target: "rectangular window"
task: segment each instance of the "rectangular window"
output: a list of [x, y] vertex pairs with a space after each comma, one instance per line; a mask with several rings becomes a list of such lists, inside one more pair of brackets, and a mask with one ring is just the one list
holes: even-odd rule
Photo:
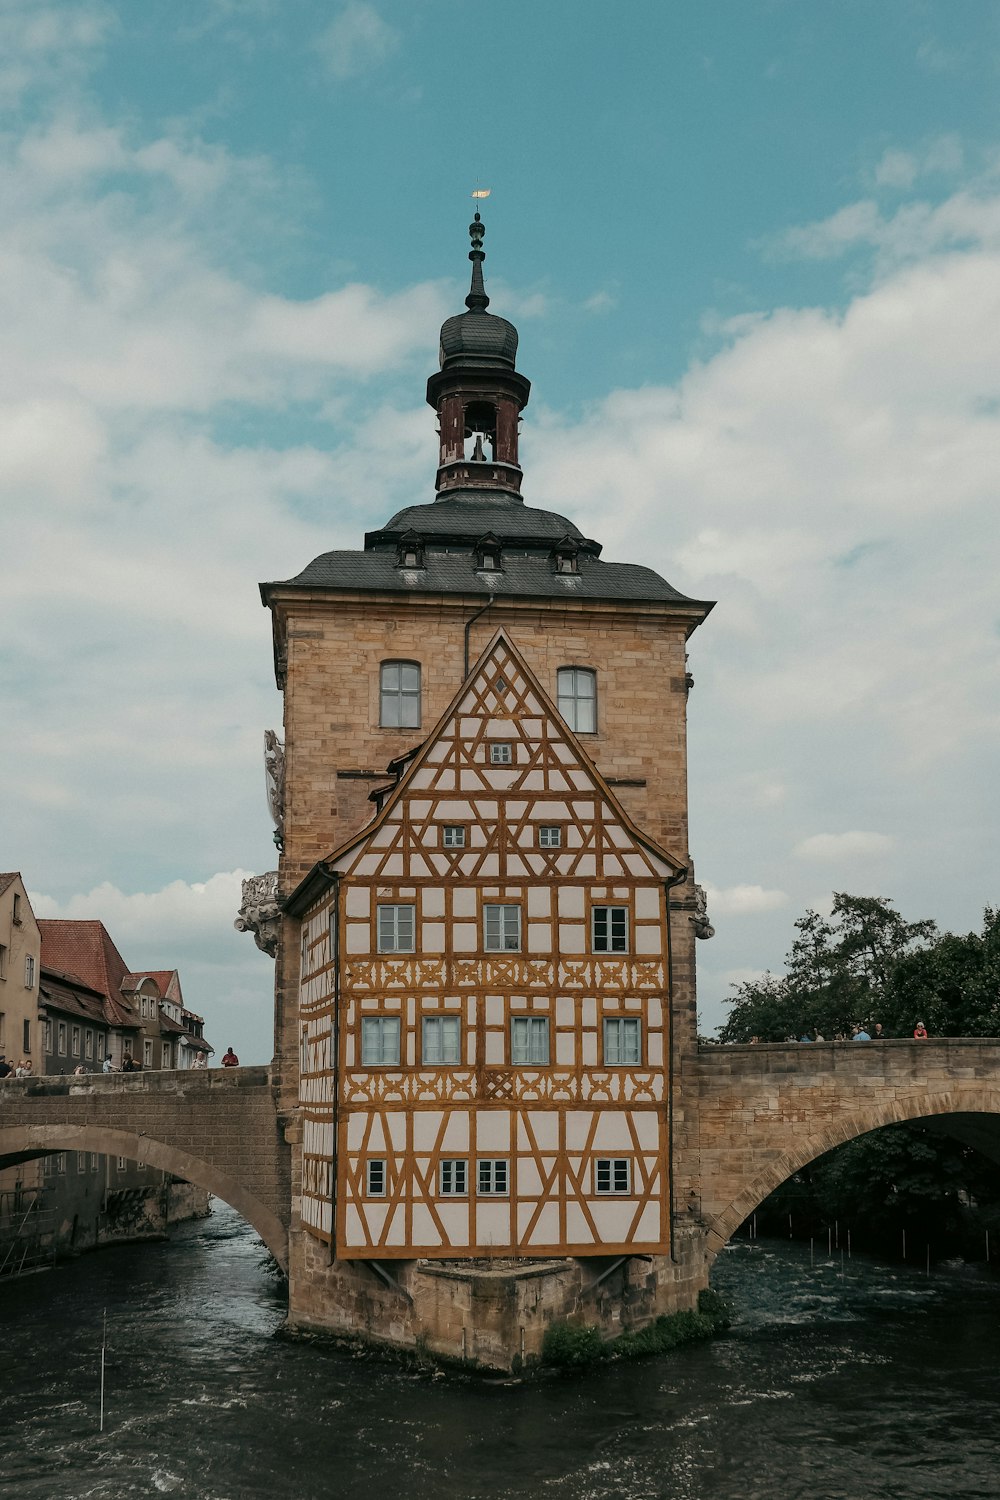
[[626, 1017], [617, 1017], [604, 1019], [604, 1062], [606, 1066], [637, 1064], [641, 1063], [641, 1023], [638, 1018]]
[[87, 1170], [88, 1153], [78, 1150], [75, 1154], [75, 1163], [77, 1174], [86, 1174]]
[[74, 1025], [71, 1030], [71, 1055], [77, 1058], [80, 1054], [80, 1045], [81, 1033], [79, 1025]]
[[161, 1049], [161, 1068], [168, 1069], [171, 1067], [171, 1048], [169, 1043], [163, 1043]]
[[8, 949], [6, 945], [0, 943], [0, 979], [6, 978], [7, 960]]
[[443, 832], [443, 846], [452, 848], [465, 847], [466, 843], [466, 828], [461, 825], [444, 825]]
[[594, 1166], [594, 1182], [596, 1195], [625, 1195], [630, 1192], [631, 1162], [629, 1158], [596, 1158]]
[[89, 1028], [85, 1030], [84, 1041], [84, 1049], [85, 1057], [89, 1059], [93, 1059], [94, 1053], [94, 1032]]
[[395, 1016], [379, 1016], [362, 1018], [362, 1066], [398, 1066], [400, 1059], [400, 1019]]
[[466, 1196], [468, 1191], [468, 1164], [466, 1159], [442, 1159], [439, 1168], [439, 1196]]
[[626, 952], [628, 944], [628, 908], [621, 906], [594, 906], [592, 910], [592, 933], [593, 949], [594, 953], [611, 952]]
[[380, 723], [382, 727], [403, 728], [418, 728], [421, 722], [421, 670], [419, 664], [410, 662], [384, 662], [380, 670]]
[[380, 1197], [386, 1195], [386, 1159], [369, 1158], [366, 1164], [366, 1195], [370, 1197]]
[[435, 1016], [423, 1018], [422, 1059], [423, 1064], [432, 1066], [456, 1064], [460, 1062], [461, 1026], [458, 1016]]
[[17, 925], [21, 924], [20, 906], [21, 902], [21, 898], [19, 893], [15, 892], [13, 896], [13, 922]]
[[96, 1173], [98, 1170], [98, 1164], [99, 1160], [98, 1153], [92, 1152], [90, 1155], [90, 1169], [91, 1173]]
[[30, 1054], [31, 1048], [31, 1024], [29, 1019], [24, 1019], [23, 1024], [22, 1050], [25, 1055]]
[[53, 1037], [51, 1021], [47, 1020], [43, 1024], [44, 1028], [43, 1035], [43, 1041], [44, 1049], [48, 1054], [52, 1054]]
[[477, 1166], [478, 1196], [507, 1196], [509, 1191], [508, 1159], [479, 1159]]
[[55, 1169], [58, 1174], [62, 1175], [66, 1173], [67, 1163], [67, 1152], [60, 1152], [56, 1154], [55, 1163]]
[[120, 1172], [125, 1170], [127, 1165], [126, 1158], [120, 1155], [117, 1159], [117, 1167]]
[[98, 1060], [103, 1060], [105, 1055], [105, 1037], [103, 1033], [97, 1033], [97, 1056]]
[[539, 846], [545, 848], [557, 848], [562, 846], [562, 828], [558, 825], [540, 825], [538, 832], [538, 838]]
[[596, 733], [596, 673], [590, 668], [561, 668], [557, 674], [558, 707], [560, 713], [573, 731], [584, 733]]
[[148, 1068], [152, 1067], [153, 1044], [151, 1040], [145, 1040], [143, 1044], [143, 1065]]
[[411, 903], [402, 905], [379, 905], [377, 909], [377, 946], [379, 952], [401, 952], [412, 953], [415, 948], [415, 908]]
[[35, 982], [35, 956], [28, 954], [25, 959], [25, 988], [32, 989]]
[[519, 952], [521, 947], [521, 914], [520, 907], [516, 905], [485, 904], [483, 908], [484, 920], [484, 949], [488, 952]]
[[516, 1016], [511, 1020], [511, 1065], [520, 1065], [549, 1064], [549, 1022], [547, 1017], [529, 1016]]
[[59, 1022], [57, 1025], [57, 1048], [59, 1056], [65, 1056], [67, 1051], [67, 1028], [65, 1022]]
[[492, 764], [503, 765], [510, 765], [513, 761], [513, 748], [510, 742], [497, 742], [490, 743], [490, 760]]

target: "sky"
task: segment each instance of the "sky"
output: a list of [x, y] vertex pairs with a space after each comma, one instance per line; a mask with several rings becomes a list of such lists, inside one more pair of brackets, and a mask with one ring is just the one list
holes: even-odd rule
[[968, 932], [997, 900], [1000, 613], [996, 491], [1000, 466], [1000, 9], [990, 0], [712, 0], [700, 6], [651, 0], [513, 0], [489, 9], [451, 0], [0, 0], [0, 714], [0, 868], [22, 870], [38, 916], [99, 916], [134, 969], [175, 967], [219, 1054], [231, 1042], [247, 1063], [271, 1058], [273, 963], [233, 928], [242, 877], [274, 866], [262, 762], [262, 732], [282, 722], [258, 580], [292, 576], [321, 551], [352, 546], [400, 507], [433, 499], [435, 417], [423, 400], [442, 318], [463, 308], [472, 189], [488, 186], [486, 275], [493, 308], [520, 327], [519, 366], [533, 382], [522, 447], [527, 502], [566, 514], [614, 560], [649, 563], [685, 594], [720, 601], [691, 642], [690, 756], [691, 850], [717, 936], [698, 945], [701, 1030], [721, 1024], [732, 984], [782, 965], [797, 917], [841, 891], [892, 897], [906, 917]]

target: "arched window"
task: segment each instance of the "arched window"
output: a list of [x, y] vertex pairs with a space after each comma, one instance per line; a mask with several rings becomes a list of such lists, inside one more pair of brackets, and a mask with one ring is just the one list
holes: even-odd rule
[[404, 661], [382, 662], [380, 673], [380, 723], [381, 727], [404, 728], [419, 728], [421, 723], [421, 669], [418, 663]]
[[597, 728], [596, 672], [591, 669], [576, 667], [566, 667], [558, 670], [557, 677], [558, 707], [561, 714], [571, 729], [580, 733], [594, 733]]

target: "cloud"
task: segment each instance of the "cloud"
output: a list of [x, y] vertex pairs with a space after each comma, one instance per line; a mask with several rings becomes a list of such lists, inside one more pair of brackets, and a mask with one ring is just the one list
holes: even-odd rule
[[723, 888], [704, 883], [710, 920], [717, 915], [750, 915], [778, 909], [788, 904], [788, 895], [782, 890], [765, 888], [757, 884], [746, 884]]
[[360, 0], [351, 0], [335, 18], [319, 38], [318, 49], [331, 75], [340, 82], [380, 66], [400, 47], [401, 35], [384, 20], [375, 7]]
[[61, 901], [43, 893], [30, 892], [29, 897], [36, 917], [73, 919], [100, 918], [129, 962], [140, 968], [152, 967], [141, 958], [144, 948], [155, 948], [159, 951], [180, 933], [185, 934], [185, 943], [214, 942], [231, 928], [242, 899], [242, 880], [252, 872], [239, 870], [215, 873], [203, 882], [172, 881], [158, 891], [126, 893], [110, 882], [103, 882], [85, 893], [79, 893]]
[[883, 857], [894, 848], [894, 840], [889, 836], [875, 832], [855, 830], [837, 834], [816, 834], [803, 839], [795, 846], [793, 853], [799, 858], [812, 861], [828, 863], [837, 863]]

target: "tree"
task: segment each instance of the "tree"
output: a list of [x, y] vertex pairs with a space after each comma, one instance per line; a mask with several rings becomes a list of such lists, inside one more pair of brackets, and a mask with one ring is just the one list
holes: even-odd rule
[[887, 898], [860, 897], [835, 892], [830, 921], [811, 909], [795, 923], [797, 935], [786, 959], [786, 975], [743, 983], [728, 1002], [732, 1010], [719, 1035], [724, 1042], [748, 1042], [754, 1036], [765, 1042], [818, 1031], [826, 1038], [849, 1034], [852, 1022], [882, 1018], [883, 1013], [898, 1008], [890, 1004], [897, 964], [935, 939], [937, 928], [931, 920], [907, 923]]

